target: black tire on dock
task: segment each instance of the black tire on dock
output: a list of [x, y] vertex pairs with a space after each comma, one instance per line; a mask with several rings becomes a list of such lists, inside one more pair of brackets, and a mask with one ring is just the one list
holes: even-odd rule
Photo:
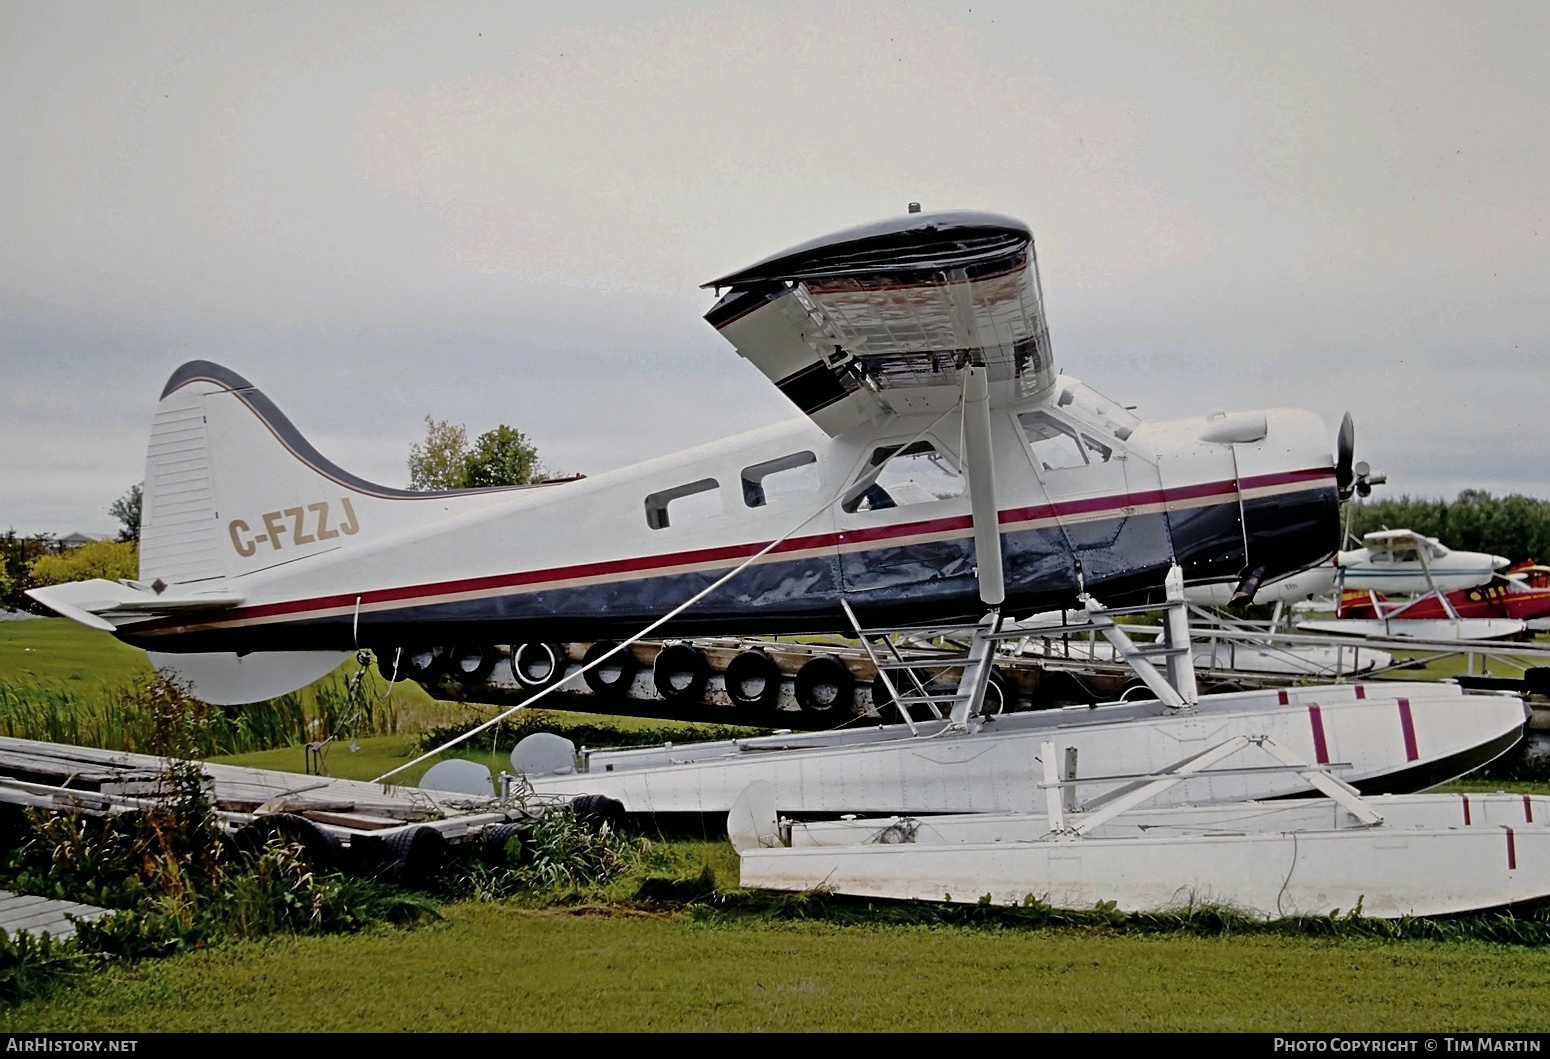
[[710, 668], [704, 652], [690, 643], [681, 642], [665, 646], [657, 655], [653, 668], [653, 681], [657, 690], [665, 700], [677, 703], [698, 703], [702, 699], [710, 674]]
[[568, 667], [568, 657], [562, 645], [556, 643], [534, 642], [526, 642], [512, 645], [510, 664], [513, 677], [520, 686], [531, 692], [542, 691], [563, 679]]
[[384, 835], [384, 845], [392, 866], [390, 875], [401, 884], [412, 887], [421, 887], [432, 881], [446, 861], [449, 847], [445, 836], [437, 829], [423, 825], [405, 828]]
[[[627, 697], [640, 666], [631, 649], [627, 648], [614, 654], [599, 666], [583, 673], [583, 679], [589, 689], [601, 699], [615, 701]], [[616, 641], [603, 640], [595, 642], [589, 646], [582, 660], [582, 667], [589, 665], [618, 646]]]
[[782, 686], [783, 676], [778, 666], [767, 652], [758, 647], [741, 652], [735, 656], [723, 672], [729, 700], [738, 708], [753, 711], [763, 711], [773, 709], [778, 701]]
[[1013, 712], [1016, 708], [1016, 691], [999, 667], [992, 666], [988, 680], [985, 694], [981, 709], [981, 716], [994, 716]]
[[[520, 863], [526, 854], [524, 836], [532, 825], [525, 822], [511, 822], [492, 825], [479, 834], [479, 851], [486, 860], [495, 861], [503, 861], [509, 864]], [[512, 847], [515, 839], [516, 846]]]
[[399, 658], [399, 671], [401, 679], [405, 677], [417, 681], [427, 681], [435, 679], [443, 672], [446, 663], [445, 649], [441, 647], [415, 647], [405, 646]]
[[578, 823], [594, 831], [601, 831], [605, 826], [616, 833], [624, 822], [626, 813], [623, 803], [606, 795], [580, 795], [571, 801], [571, 808]]
[[460, 684], [466, 687], [473, 687], [484, 683], [494, 669], [497, 661], [497, 655], [493, 646], [473, 647], [456, 646], [447, 648], [445, 652], [448, 672]]
[[855, 678], [843, 661], [832, 655], [819, 655], [804, 663], [796, 675], [794, 691], [798, 704], [804, 712], [813, 717], [832, 717], [848, 715], [853, 707]]
[[333, 871], [341, 864], [341, 843], [315, 822], [294, 814], [281, 813], [259, 817], [242, 827], [234, 834], [233, 839], [238, 848], [250, 856], [256, 856], [273, 841], [296, 845], [307, 864], [316, 871]]

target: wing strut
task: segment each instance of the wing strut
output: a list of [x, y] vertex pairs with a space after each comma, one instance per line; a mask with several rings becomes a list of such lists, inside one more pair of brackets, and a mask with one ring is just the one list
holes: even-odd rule
[[991, 609], [1000, 607], [1005, 598], [1003, 564], [990, 430], [988, 373], [984, 365], [973, 365], [965, 372], [963, 410], [965, 459], [973, 520], [977, 573], [981, 600]]

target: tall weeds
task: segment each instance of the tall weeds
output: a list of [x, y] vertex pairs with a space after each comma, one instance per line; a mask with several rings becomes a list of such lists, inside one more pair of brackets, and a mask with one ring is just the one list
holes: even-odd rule
[[[208, 707], [182, 692], [178, 693], [200, 714], [187, 749], [192, 756], [225, 755], [298, 745], [335, 736], [346, 738], [393, 734], [400, 730], [400, 710], [394, 697], [383, 694], [360, 668], [348, 677], [340, 672], [308, 688], [266, 701], [235, 707]], [[177, 683], [164, 675], [151, 680], [85, 688], [38, 681], [0, 680], [0, 736], [141, 753], [157, 753], [157, 713]]]

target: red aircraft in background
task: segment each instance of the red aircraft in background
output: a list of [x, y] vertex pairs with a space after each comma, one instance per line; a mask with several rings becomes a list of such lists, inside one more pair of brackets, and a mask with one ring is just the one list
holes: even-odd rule
[[[1349, 590], [1342, 592], [1336, 614], [1339, 621], [1417, 621], [1457, 623], [1468, 629], [1475, 622], [1488, 623], [1473, 626], [1475, 630], [1488, 633], [1489, 638], [1528, 634], [1532, 631], [1550, 628], [1550, 567], [1528, 560], [1495, 575], [1483, 585], [1441, 593], [1432, 592], [1407, 601], [1388, 601], [1382, 594], [1372, 591]], [[1406, 630], [1398, 629], [1393, 633], [1404, 636]]]

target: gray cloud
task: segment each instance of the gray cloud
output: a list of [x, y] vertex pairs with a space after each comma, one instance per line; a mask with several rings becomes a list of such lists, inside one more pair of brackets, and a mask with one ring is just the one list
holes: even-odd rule
[[554, 469], [592, 472], [779, 419], [790, 407], [699, 319], [712, 298], [697, 283], [809, 236], [900, 211], [905, 202], [1006, 211], [1034, 225], [1059, 363], [1153, 419], [1223, 407], [1293, 405], [1357, 417], [1361, 455], [1390, 473], [1390, 492], [1449, 496], [1465, 486], [1549, 496], [1537, 435], [1542, 353], [1550, 77], [1539, 53], [1550, 15], [1542, 4], [1109, 4], [605, 5], [278, 4], [247, 10], [172, 2], [125, 8], [19, 2], [0, 10], [0, 195], [0, 446], [0, 524], [25, 532], [111, 529], [106, 506], [140, 476], [145, 430], [161, 382], [185, 359], [221, 360], [265, 389], [325, 453], [363, 475], [398, 484], [425, 415], [464, 421], [475, 433], [506, 421], [530, 434]]

